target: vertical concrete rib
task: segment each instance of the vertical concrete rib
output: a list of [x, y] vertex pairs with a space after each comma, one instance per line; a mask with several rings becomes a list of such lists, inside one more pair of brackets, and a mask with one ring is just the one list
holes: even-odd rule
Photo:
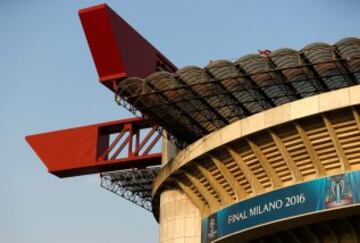
[[226, 147], [227, 150], [235, 161], [245, 177], [251, 186], [253, 192], [256, 194], [260, 192], [264, 191], [264, 188], [258, 180], [254, 173], [253, 172], [250, 168], [245, 162], [239, 154], [231, 148], [230, 147]]
[[247, 141], [252, 150], [256, 156], [261, 165], [265, 171], [268, 177], [272, 184], [273, 188], [276, 188], [282, 186], [282, 182], [274, 169], [273, 169], [268, 161], [262, 152], [258, 145], [251, 141], [252, 140], [247, 139]]
[[283, 159], [290, 171], [293, 178], [295, 182], [303, 181], [303, 177], [299, 169], [296, 165], [294, 161], [288, 151], [287, 151], [285, 146], [279, 136], [272, 131], [270, 131], [270, 134], [273, 140]]
[[317, 176], [320, 177], [325, 175], [325, 170], [320, 160], [307, 135], [305, 131], [301, 125], [295, 122], [294, 124], [298, 133], [300, 136], [303, 142], [311, 160], [314, 166]]
[[220, 202], [219, 202], [215, 196], [211, 194], [211, 193], [199, 180], [199, 179], [192, 175], [192, 174], [185, 171], [183, 171], [183, 173], [188, 179], [196, 188], [205, 199], [210, 206], [211, 211], [214, 212], [218, 210], [221, 206]]
[[226, 180], [234, 191], [236, 197], [236, 201], [238, 201], [241, 199], [246, 197], [247, 193], [232, 174], [223, 163], [218, 159], [213, 156], [209, 156], [210, 158]]
[[339, 158], [340, 163], [343, 170], [344, 171], [349, 171], [350, 169], [350, 167], [349, 162], [343, 149], [337, 136], [333, 126], [330, 120], [326, 115], [322, 115], [322, 118], [325, 124], [334, 146], [337, 154]]
[[206, 167], [201, 164], [197, 164], [195, 165], [197, 168], [206, 179], [212, 187], [217, 194], [221, 201], [223, 206], [225, 206], [233, 203], [235, 201], [234, 200], [231, 196], [216, 179], [212, 174]]

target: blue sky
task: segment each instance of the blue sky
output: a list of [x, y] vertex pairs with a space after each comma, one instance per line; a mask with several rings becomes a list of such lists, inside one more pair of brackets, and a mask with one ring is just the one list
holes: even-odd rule
[[[100, 188], [97, 175], [65, 179], [59, 179], [47, 173], [45, 168], [24, 140], [25, 135], [46, 131], [128, 117], [129, 113], [116, 105], [112, 93], [100, 85], [77, 14], [78, 9], [103, 2], [86, 0], [71, 1], [67, 0], [49, 1], [25, 0], [0, 0], [0, 150], [2, 154], [0, 176], [0, 242], [23, 243], [68, 243], [157, 242], [158, 234], [157, 223], [150, 213]], [[263, 49], [272, 50], [283, 47], [298, 49], [312, 42], [321, 41], [332, 43], [349, 36], [360, 37], [360, 2], [355, 0], [342, 1], [332, 0], [305, 1], [265, 0], [222, 1], [200, 0], [164, 1], [115, 0], [106, 2], [164, 54], [178, 66], [194, 65], [205, 66], [210, 60], [223, 59], [232, 59]]]

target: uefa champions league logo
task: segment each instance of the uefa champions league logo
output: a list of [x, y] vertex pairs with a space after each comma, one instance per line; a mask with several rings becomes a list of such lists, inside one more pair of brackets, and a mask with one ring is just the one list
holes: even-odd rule
[[208, 239], [210, 243], [213, 240], [217, 238], [217, 227], [216, 218], [215, 220], [216, 214], [215, 217], [211, 217], [209, 220], [208, 231]]

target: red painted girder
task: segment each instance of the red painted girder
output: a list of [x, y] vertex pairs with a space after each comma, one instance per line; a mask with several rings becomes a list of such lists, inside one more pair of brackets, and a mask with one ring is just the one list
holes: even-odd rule
[[100, 81], [115, 92], [113, 81], [129, 77], [137, 77], [144, 78], [153, 73], [161, 69], [173, 72], [177, 69], [173, 64], [115, 12], [105, 4], [102, 4], [80, 10], [79, 14], [83, 29], [93, 57]]
[[[144, 152], [140, 152], [139, 144], [143, 144], [139, 137], [140, 130], [153, 127], [153, 124], [146, 120], [139, 118], [132, 118], [130, 119], [120, 120], [109, 122], [73, 128], [32, 135], [26, 137], [27, 141], [46, 166], [49, 172], [59, 177], [66, 177], [97, 173], [108, 171], [135, 168], [142, 168], [161, 164], [161, 153], [148, 153], [146, 147]], [[114, 149], [119, 149], [115, 144], [121, 140], [114, 141], [110, 144], [110, 134], [127, 134], [127, 142], [124, 147], [128, 148], [125, 158], [112, 158], [109, 153]], [[149, 148], [155, 142], [159, 140], [159, 137], [155, 137], [150, 143]], [[133, 139], [136, 145], [133, 152]]]

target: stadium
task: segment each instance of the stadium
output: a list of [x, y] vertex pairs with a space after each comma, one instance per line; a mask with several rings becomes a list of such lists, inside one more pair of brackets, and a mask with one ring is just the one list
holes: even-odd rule
[[[135, 118], [28, 136], [27, 140], [48, 168], [49, 172], [61, 177], [100, 173], [102, 186], [152, 212], [159, 224], [161, 243], [254, 242], [360, 242], [360, 232], [360, 39], [354, 37], [342, 39], [335, 43], [312, 43], [299, 50], [281, 49], [243, 56], [235, 61], [225, 60], [212, 61], [205, 67], [188, 66], [178, 69], [163, 55], [106, 5], [98, 5], [79, 12], [86, 37], [102, 84], [114, 92], [116, 102], [139, 117]], [[151, 153], [161, 138], [161, 153]], [[146, 136], [139, 131], [147, 128]], [[79, 153], [69, 155], [75, 148]]]
[[[267, 56], [251, 55], [240, 58], [236, 62], [222, 61], [213, 62], [204, 68], [186, 67], [177, 71], [174, 75], [162, 72], [151, 75], [143, 81], [135, 80], [127, 81], [133, 86], [150, 84], [162, 86], [172, 90], [170, 99], [182, 104], [187, 114], [192, 114], [194, 121], [189, 125], [175, 124], [174, 128], [194, 129], [190, 134], [201, 133], [196, 138], [184, 142], [191, 144], [177, 151], [168, 147], [163, 153], [165, 160], [153, 186], [153, 204], [155, 216], [160, 218], [160, 234], [166, 239], [172, 239], [185, 230], [185, 240], [188, 225], [198, 225], [197, 233], [201, 232], [202, 242], [273, 242], [358, 242], [359, 222], [357, 216], [359, 199], [357, 189], [360, 185], [358, 179], [360, 129], [359, 102], [359, 66], [360, 40], [349, 38], [332, 45], [321, 43], [310, 44], [299, 51], [280, 49]], [[211, 120], [203, 113], [197, 114], [193, 109], [195, 100], [205, 108], [208, 104]], [[166, 104], [164, 101], [147, 99], [145, 103]], [[167, 113], [174, 124], [182, 118]], [[176, 77], [184, 81], [187, 85], [176, 85]], [[190, 89], [195, 91], [198, 96], [186, 99], [192, 95]], [[173, 104], [164, 110], [175, 111]], [[195, 207], [191, 211], [188, 199]], [[198, 128], [205, 128], [207, 132], [200, 132]], [[174, 89], [180, 93], [174, 94]]]

